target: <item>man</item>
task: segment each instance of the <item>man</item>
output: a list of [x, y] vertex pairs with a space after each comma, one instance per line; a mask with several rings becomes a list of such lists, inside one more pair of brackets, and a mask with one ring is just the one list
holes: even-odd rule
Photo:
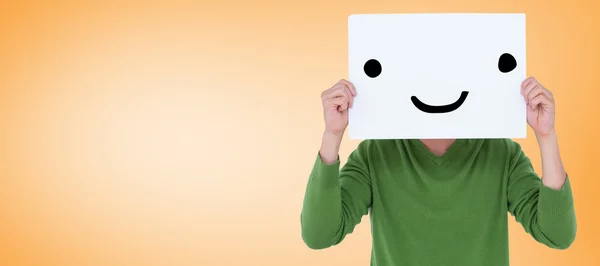
[[345, 165], [340, 170], [339, 149], [348, 121], [348, 108], [351, 108], [356, 91], [350, 81], [342, 80], [322, 93], [325, 129], [320, 150], [308, 181], [301, 217], [302, 237], [307, 246], [313, 249], [323, 249], [339, 244], [355, 227], [370, 210], [372, 238], [371, 265], [416, 265], [509, 266], [508, 231], [508, 212], [512, 215], [535, 240], [551, 248], [566, 249], [573, 243], [576, 233], [576, 222], [572, 194], [568, 176], [562, 164], [554, 122], [555, 105], [552, 93], [541, 85], [535, 78], [531, 77], [522, 82], [521, 92], [527, 104], [527, 121], [534, 131], [541, 152], [543, 177], [536, 175], [529, 159], [523, 152], [519, 144], [509, 139], [482, 139], [364, 140], [349, 156]]

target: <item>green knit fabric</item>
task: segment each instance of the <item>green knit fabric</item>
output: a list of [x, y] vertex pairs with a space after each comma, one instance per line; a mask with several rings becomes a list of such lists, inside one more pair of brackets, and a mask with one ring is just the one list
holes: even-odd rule
[[339, 244], [351, 233], [364, 215], [370, 214], [372, 238], [371, 265], [384, 266], [426, 266], [430, 265], [483, 266], [509, 266], [508, 218], [510, 213], [537, 242], [556, 249], [565, 249], [571, 245], [576, 236], [576, 221], [572, 193], [568, 176], [563, 188], [555, 190], [542, 185], [541, 179], [535, 172], [529, 159], [523, 152], [519, 144], [509, 139], [457, 139], [442, 157], [434, 155], [418, 140], [364, 140], [350, 155], [346, 163], [340, 168], [340, 161], [328, 165], [323, 162], [318, 154], [308, 181], [301, 216], [302, 237], [307, 246], [313, 249], [323, 249]]

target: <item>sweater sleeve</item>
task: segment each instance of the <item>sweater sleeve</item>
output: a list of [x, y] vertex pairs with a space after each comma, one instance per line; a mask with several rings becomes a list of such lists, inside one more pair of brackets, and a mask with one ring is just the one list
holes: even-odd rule
[[355, 227], [367, 213], [372, 201], [372, 194], [366, 152], [362, 142], [357, 149], [350, 154], [346, 163], [341, 169], [339, 160], [332, 164], [325, 164], [318, 154], [308, 181], [301, 214], [301, 221], [302, 239], [307, 246], [312, 249], [324, 249], [339, 244], [348, 234], [352, 233]]
[[527, 233], [531, 235], [536, 241], [554, 249], [567, 249], [574, 241], [577, 227], [572, 193], [568, 174], [565, 182], [561, 188], [557, 190], [544, 186], [540, 178], [535, 172], [529, 159], [524, 153], [517, 143], [518, 149], [513, 153], [508, 180], [508, 210], [523, 227]]

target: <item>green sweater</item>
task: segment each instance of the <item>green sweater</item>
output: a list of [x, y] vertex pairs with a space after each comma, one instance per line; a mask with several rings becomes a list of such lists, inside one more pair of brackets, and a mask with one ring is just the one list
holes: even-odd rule
[[443, 156], [435, 156], [418, 140], [363, 140], [340, 170], [340, 161], [326, 165], [318, 155], [309, 178], [301, 214], [302, 237], [307, 246], [313, 249], [324, 249], [338, 244], [352, 232], [363, 216], [370, 212], [372, 240], [371, 265], [384, 266], [427, 266], [432, 265], [482, 266], [509, 266], [508, 227], [508, 212], [512, 215], [535, 240], [551, 248], [566, 249], [573, 243], [576, 232], [576, 222], [572, 194], [568, 176], [563, 188], [556, 190], [543, 186], [529, 159], [523, 152], [519, 144], [509, 139], [457, 139]]

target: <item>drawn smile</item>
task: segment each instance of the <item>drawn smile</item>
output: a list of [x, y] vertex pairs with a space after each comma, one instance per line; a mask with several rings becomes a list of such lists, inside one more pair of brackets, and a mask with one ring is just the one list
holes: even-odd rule
[[458, 100], [450, 104], [445, 105], [441, 105], [435, 106], [426, 104], [419, 100], [416, 96], [412, 96], [411, 99], [416, 108], [423, 112], [428, 113], [446, 113], [454, 111], [458, 109], [465, 101], [468, 95], [469, 91], [462, 91], [462, 92]]

